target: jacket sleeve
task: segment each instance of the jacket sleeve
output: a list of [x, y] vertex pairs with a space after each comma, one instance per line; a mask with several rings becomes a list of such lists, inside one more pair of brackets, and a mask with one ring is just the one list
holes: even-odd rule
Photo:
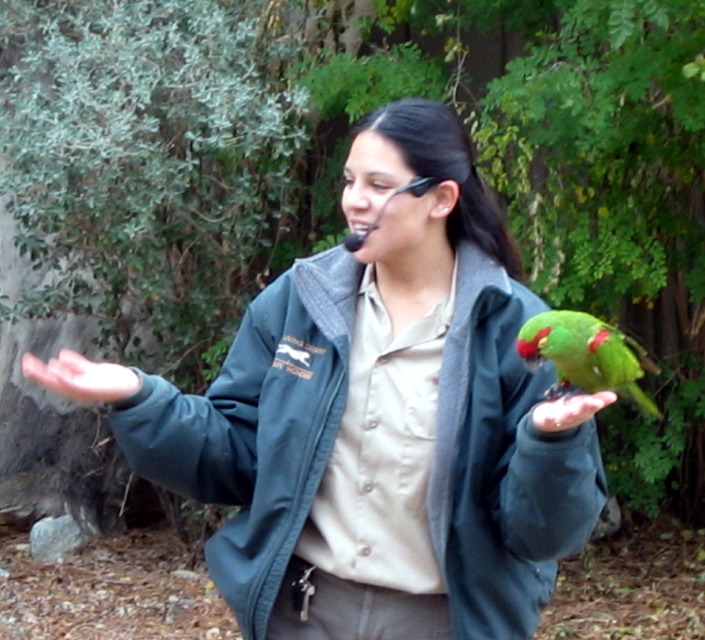
[[114, 408], [110, 415], [110, 422], [117, 441], [135, 473], [177, 493], [204, 502], [241, 505], [250, 503], [257, 467], [256, 440], [259, 393], [273, 359], [272, 337], [255, 322], [252, 306], [247, 312], [219, 375], [204, 396], [182, 394], [176, 387], [161, 377], [143, 375], [144, 386], [137, 403], [125, 408]]
[[507, 545], [517, 556], [536, 561], [561, 558], [580, 551], [588, 541], [606, 499], [606, 486], [594, 421], [583, 424], [567, 437], [555, 440], [543, 440], [536, 436], [528, 414], [518, 425], [516, 443], [500, 493], [503, 536]]
[[[505, 544], [517, 556], [534, 561], [557, 559], [580, 551], [588, 541], [606, 499], [607, 488], [595, 421], [591, 420], [571, 431], [555, 435], [543, 435], [534, 428], [531, 419], [531, 410], [536, 403], [543, 400], [543, 392], [556, 380], [552, 367], [546, 366], [537, 374], [529, 373], [514, 351], [513, 342], [503, 347], [504, 386], [514, 390], [505, 400], [504, 419], [507, 447], [495, 471], [494, 516]], [[523, 319], [507, 334], [515, 336]]]

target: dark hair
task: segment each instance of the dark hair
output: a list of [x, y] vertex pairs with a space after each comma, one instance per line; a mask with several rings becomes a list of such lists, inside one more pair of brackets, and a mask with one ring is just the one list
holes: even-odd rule
[[463, 237], [471, 240], [503, 266], [512, 277], [521, 279], [523, 274], [522, 262], [517, 245], [509, 230], [505, 214], [492, 200], [475, 167], [470, 140], [465, 128], [454, 111], [443, 103], [421, 98], [410, 98], [393, 102], [377, 109], [360, 120], [352, 131], [353, 138], [365, 130], [374, 130], [396, 145], [410, 169], [420, 177], [436, 178], [440, 181], [451, 179], [460, 185], [460, 197], [447, 222], [447, 234], [452, 245], [456, 246]]

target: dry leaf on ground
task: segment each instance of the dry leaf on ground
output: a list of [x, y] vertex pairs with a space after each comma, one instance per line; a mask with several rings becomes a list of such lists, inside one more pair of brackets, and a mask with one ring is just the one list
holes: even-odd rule
[[[27, 536], [15, 534], [0, 537], [0, 639], [5, 640], [153, 640], [157, 639], [234, 640], [240, 637], [232, 614], [214, 588], [202, 563], [190, 569], [191, 553], [170, 529], [147, 529], [91, 541], [84, 554], [55, 565], [44, 565], [28, 557]], [[555, 597], [544, 613], [542, 624], [535, 640], [631, 640], [636, 639], [705, 640], [705, 531], [685, 530], [676, 523], [664, 522], [636, 529], [590, 547], [585, 554], [562, 562]]]

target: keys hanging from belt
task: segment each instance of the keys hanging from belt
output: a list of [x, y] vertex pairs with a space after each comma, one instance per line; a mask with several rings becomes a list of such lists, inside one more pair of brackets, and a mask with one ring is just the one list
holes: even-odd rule
[[292, 606], [294, 611], [298, 613], [301, 621], [305, 621], [309, 620], [310, 601], [316, 591], [316, 588], [309, 579], [316, 566], [312, 565], [304, 570], [301, 576], [291, 583], [292, 591]]

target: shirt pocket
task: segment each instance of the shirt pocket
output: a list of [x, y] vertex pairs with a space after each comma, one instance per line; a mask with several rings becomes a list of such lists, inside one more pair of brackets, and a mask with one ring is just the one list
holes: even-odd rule
[[407, 402], [405, 408], [404, 427], [405, 435], [425, 440], [434, 440], [436, 429], [438, 396], [437, 389], [422, 400], [418, 399], [414, 399]]
[[422, 407], [413, 403], [406, 405], [404, 431], [397, 477], [398, 482], [397, 489], [399, 496], [406, 508], [414, 512], [420, 512], [424, 509], [428, 483], [435, 441], [436, 408], [435, 403], [426, 404]]

